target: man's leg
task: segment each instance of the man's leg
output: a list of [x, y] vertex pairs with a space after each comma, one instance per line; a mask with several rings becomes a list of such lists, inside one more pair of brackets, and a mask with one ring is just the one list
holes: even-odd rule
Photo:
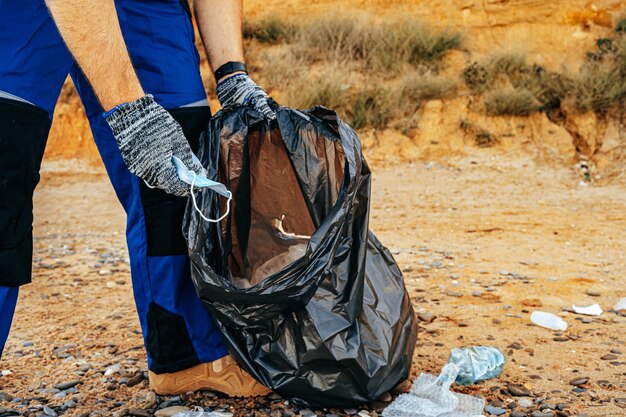
[[[181, 228], [186, 199], [168, 195], [159, 190], [149, 188], [126, 168], [110, 130], [102, 115], [102, 110], [88, 83], [76, 67], [72, 75], [86, 110], [96, 142], [116, 193], [127, 213], [127, 234], [134, 294], [148, 357], [149, 369], [156, 374], [173, 373], [224, 357], [227, 351], [211, 317], [198, 298], [190, 277], [190, 265]], [[144, 90], [155, 97], [156, 101], [170, 111], [182, 127], [193, 149], [197, 151], [199, 135], [208, 124], [210, 114], [199, 72], [199, 59], [193, 43], [193, 30], [189, 16], [179, 0], [151, 2], [136, 0], [116, 3], [121, 27], [132, 60]], [[182, 107], [197, 102], [206, 105]]]
[[18, 297], [19, 287], [0, 287], [0, 358], [4, 349], [11, 325]]
[[32, 266], [32, 196], [39, 179], [39, 170], [48, 134], [55, 103], [73, 61], [50, 18], [43, 0], [27, 0], [16, 2], [0, 0], [0, 105], [0, 352], [7, 338], [15, 307], [19, 286], [30, 282]]

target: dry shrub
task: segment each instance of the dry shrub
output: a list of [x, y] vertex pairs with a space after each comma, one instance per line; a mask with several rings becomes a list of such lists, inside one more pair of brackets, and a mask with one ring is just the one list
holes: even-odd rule
[[598, 50], [588, 54], [589, 60], [583, 65], [578, 73], [568, 79], [567, 88], [568, 99], [574, 103], [575, 109], [581, 112], [589, 111], [604, 112], [618, 103], [622, 103], [626, 97], [626, 33], [618, 33], [617, 37], [602, 40], [597, 43]]
[[526, 55], [522, 52], [517, 50], [500, 52], [481, 62], [473, 62], [465, 68], [463, 75], [466, 84], [474, 93], [482, 93], [493, 87], [497, 82], [504, 83], [509, 83], [509, 80], [517, 77], [527, 69], [526, 60]]
[[309, 22], [298, 25], [293, 25], [273, 19], [263, 19], [246, 23], [244, 27], [244, 36], [266, 43], [277, 43], [284, 42], [292, 44], [295, 50], [309, 62], [359, 62], [368, 71], [379, 71], [388, 70], [395, 66], [410, 65], [418, 67], [423, 66], [434, 67], [447, 51], [459, 47], [462, 37], [458, 32], [447, 30], [435, 30], [413, 20], [404, 20], [393, 22], [381, 22], [373, 16], [364, 14], [347, 16], [328, 15], [316, 18]]
[[289, 41], [293, 36], [295, 32], [295, 28], [284, 20], [271, 17], [267, 17], [262, 19], [253, 21], [245, 20], [243, 26], [243, 35], [245, 39], [253, 39], [263, 43], [275, 44], [276, 43]]
[[535, 111], [539, 108], [534, 96], [530, 91], [524, 89], [506, 88], [507, 89], [492, 91], [485, 96], [485, 106], [487, 114], [494, 115], [526, 116]]
[[322, 105], [339, 111], [346, 110], [347, 97], [350, 87], [349, 81], [344, 73], [333, 67], [322, 70], [320, 74], [316, 76], [302, 77], [296, 80], [291, 84], [287, 94], [287, 105], [298, 108], [309, 108], [318, 105]]
[[261, 63], [260, 75], [264, 77], [265, 85], [268, 89], [281, 90], [290, 89], [295, 80], [306, 78], [310, 78], [309, 72], [301, 59], [290, 49], [275, 51], [265, 51], [261, 59]]
[[457, 83], [452, 79], [444, 77], [429, 77], [413, 73], [403, 78], [400, 83], [399, 90], [400, 99], [418, 104], [429, 100], [450, 98], [456, 94]]
[[575, 109], [581, 112], [592, 111], [601, 112], [606, 110], [618, 101], [623, 100], [626, 96], [626, 79], [618, 67], [611, 66], [599, 65], [592, 68], [584, 69], [576, 76], [570, 80], [568, 87], [568, 92], [574, 103]]
[[366, 127], [381, 128], [386, 127], [392, 116], [392, 110], [393, 106], [392, 97], [389, 90], [378, 84], [375, 84], [356, 93], [353, 98], [348, 113], [350, 117], [350, 123], [353, 128], [358, 129]]

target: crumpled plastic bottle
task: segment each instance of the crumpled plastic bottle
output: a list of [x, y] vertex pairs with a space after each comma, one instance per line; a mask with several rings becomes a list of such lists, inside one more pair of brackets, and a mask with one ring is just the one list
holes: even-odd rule
[[387, 407], [382, 412], [382, 417], [481, 417], [486, 400], [468, 395], [452, 392], [448, 389], [456, 379], [460, 369], [457, 365], [450, 363], [445, 365], [439, 377], [429, 374], [421, 374], [414, 382], [410, 392], [399, 396]]
[[491, 379], [500, 375], [506, 362], [504, 355], [496, 347], [482, 346], [471, 347], [473, 348], [459, 349], [453, 349], [447, 363], [452, 363], [458, 366], [460, 370], [455, 382], [458, 384], [467, 386], [480, 381]]

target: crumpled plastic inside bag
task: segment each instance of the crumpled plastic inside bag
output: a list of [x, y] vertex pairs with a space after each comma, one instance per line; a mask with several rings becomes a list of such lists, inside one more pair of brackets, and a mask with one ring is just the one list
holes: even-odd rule
[[399, 396], [382, 413], [382, 417], [481, 417], [485, 404], [485, 400], [475, 397], [450, 391], [450, 387], [455, 380], [460, 371], [460, 367], [450, 363], [445, 365], [439, 377], [429, 374], [422, 373], [414, 382], [410, 392]]

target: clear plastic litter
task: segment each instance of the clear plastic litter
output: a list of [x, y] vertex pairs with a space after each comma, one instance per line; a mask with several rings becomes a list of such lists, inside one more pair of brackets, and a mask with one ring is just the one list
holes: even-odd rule
[[497, 348], [488, 346], [476, 346], [471, 348], [461, 349], [453, 349], [447, 362], [457, 365], [460, 369], [455, 381], [458, 385], [470, 385], [480, 381], [491, 379], [500, 375], [506, 362], [506, 358]]
[[557, 331], [565, 331], [568, 327], [567, 323], [557, 316], [551, 313], [544, 312], [540, 311], [535, 311], [530, 315], [531, 322], [541, 327], [542, 327]]
[[450, 387], [457, 377], [460, 369], [456, 364], [447, 363], [438, 378], [430, 374], [421, 374], [414, 382], [410, 392], [399, 396], [382, 412], [382, 417], [481, 417], [485, 404], [485, 400], [465, 394], [461, 394], [450, 391]]
[[588, 306], [580, 306], [572, 305], [572, 309], [575, 313], [584, 315], [595, 316], [600, 316], [603, 312], [603, 311], [600, 305], [598, 303]]
[[621, 299], [615, 304], [615, 305], [613, 309], [616, 311], [626, 310], [626, 297], [625, 297]]

